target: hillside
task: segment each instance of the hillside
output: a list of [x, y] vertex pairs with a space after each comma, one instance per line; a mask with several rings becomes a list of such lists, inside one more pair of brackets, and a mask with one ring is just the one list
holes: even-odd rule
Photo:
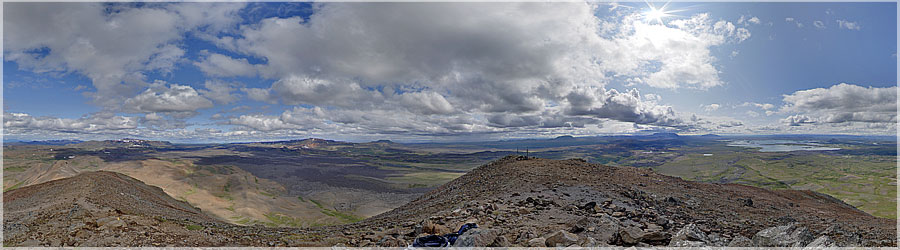
[[95, 246], [128, 245], [153, 245], [148, 243], [161, 241], [156, 238], [166, 238], [176, 244], [183, 238], [196, 237], [195, 233], [176, 223], [166, 223], [166, 221], [188, 221], [192, 224], [220, 223], [186, 203], [173, 199], [159, 188], [150, 186], [125, 175], [113, 172], [97, 171], [35, 185], [25, 187], [4, 193], [4, 243], [17, 242], [22, 245], [37, 245], [43, 242], [55, 246], [73, 241]]
[[808, 191], [774, 191], [739, 185], [698, 183], [658, 174], [646, 169], [606, 166], [575, 160], [563, 161], [507, 157], [479, 167], [401, 207], [354, 224], [303, 229], [251, 227], [228, 224], [207, 216], [189, 205], [171, 198], [160, 190], [123, 175], [109, 172], [94, 172], [13, 190], [4, 195], [4, 245], [143, 246], [405, 246], [424, 233], [446, 233], [466, 222], [476, 222], [480, 227], [463, 234], [457, 246], [600, 246], [613, 245], [636, 246], [808, 246], [896, 246], [896, 221], [871, 216], [826, 195]]
[[[68, 147], [43, 148], [23, 147], [7, 147], [4, 153], [4, 169], [5, 191], [94, 171], [108, 171], [125, 174], [144, 183], [161, 188], [170, 196], [202, 209], [206, 214], [226, 222], [244, 225], [253, 225], [305, 227], [320, 225], [342, 224], [358, 220], [355, 214], [373, 215], [386, 211], [397, 206], [377, 206], [375, 202], [370, 202], [369, 210], [339, 211], [332, 209], [336, 199], [287, 190], [286, 186], [265, 178], [260, 178], [235, 166], [226, 164], [204, 165], [193, 164], [196, 160], [189, 157], [200, 157], [213, 150], [186, 152], [187, 157], [181, 158], [173, 152], [155, 153], [156, 148], [110, 148], [94, 151]], [[309, 183], [310, 187], [320, 189], [325, 193], [348, 199], [361, 192], [324, 190], [322, 186]], [[279, 166], [265, 165], [253, 160], [258, 165], [273, 168], [284, 168]], [[336, 211], [332, 216], [324, 214], [327, 210]], [[220, 154], [241, 155], [226, 151]], [[375, 196], [369, 195], [368, 200], [375, 200]], [[409, 195], [408, 201], [418, 196]], [[337, 216], [351, 214], [344, 217]]]
[[735, 184], [712, 184], [688, 181], [655, 173], [649, 170], [629, 167], [612, 167], [575, 160], [564, 161], [508, 157], [477, 168], [405, 205], [354, 226], [360, 230], [381, 227], [398, 230], [414, 230], [397, 222], [406, 221], [406, 226], [424, 221], [456, 229], [466, 221], [476, 221], [484, 230], [497, 230], [496, 235], [506, 238], [498, 241], [513, 245], [528, 246], [530, 241], [537, 238], [547, 239], [560, 230], [578, 233], [578, 240], [595, 242], [588, 245], [671, 245], [682, 228], [696, 228], [705, 235], [703, 244], [723, 246], [767, 245], [762, 238], [753, 238], [761, 231], [779, 226], [795, 226], [784, 230], [797, 230], [809, 235], [800, 240], [802, 246], [823, 235], [840, 246], [880, 246], [895, 245], [896, 221], [871, 216], [827, 195], [808, 191], [782, 190], [775, 191]]

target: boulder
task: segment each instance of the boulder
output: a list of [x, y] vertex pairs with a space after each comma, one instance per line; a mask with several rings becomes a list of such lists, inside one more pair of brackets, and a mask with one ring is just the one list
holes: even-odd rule
[[486, 246], [490, 247], [509, 247], [511, 244], [508, 239], [504, 236], [499, 236], [495, 238], [495, 240], [490, 244]]
[[699, 229], [696, 225], [692, 223], [685, 226], [681, 229], [672, 237], [671, 241], [675, 242], [676, 241], [698, 241], [706, 243], [710, 241], [706, 234]]
[[822, 235], [814, 240], [805, 247], [808, 248], [818, 248], [835, 247], [836, 245], [834, 241], [829, 237], [825, 235]]
[[538, 237], [527, 241], [527, 246], [530, 247], [546, 247], [546, 239], [542, 237]]
[[571, 228], [569, 232], [576, 232], [583, 237], [593, 237], [598, 243], [607, 244], [612, 244], [618, 234], [621, 227], [619, 220], [604, 214], [598, 218], [594, 217], [583, 218], [570, 223]]
[[752, 247], [753, 245], [752, 241], [748, 238], [741, 235], [737, 235], [728, 243], [727, 247]]
[[703, 247], [707, 245], [703, 242], [699, 241], [671, 241], [669, 245], [667, 246], [672, 247]]
[[[519, 229], [516, 241], [518, 243], [527, 245], [527, 242], [532, 239], [537, 238], [537, 234], [534, 232], [534, 228], [528, 227], [524, 228]], [[543, 246], [543, 243], [540, 245]]]
[[670, 225], [669, 222], [669, 221], [666, 217], [662, 216], [660, 216], [656, 218], [655, 222], [656, 224], [664, 229], [668, 229]]
[[795, 222], [788, 225], [772, 227], [761, 230], [752, 238], [753, 245], [760, 247], [802, 247], [807, 245], [813, 241], [813, 236], [807, 228], [798, 226]]
[[590, 237], [580, 237], [576, 245], [582, 247], [596, 247], [601, 246], [594, 238]]
[[405, 247], [408, 245], [407, 244], [404, 240], [395, 238], [391, 236], [384, 236], [383, 238], [378, 241], [376, 245], [380, 247]]
[[446, 234], [451, 232], [451, 230], [445, 226], [444, 225], [436, 224], [429, 220], [426, 220], [423, 224], [423, 232], [429, 234], [436, 234], [441, 235]]
[[567, 247], [576, 244], [578, 241], [578, 236], [563, 230], [561, 230], [552, 234], [546, 238], [546, 247]]
[[657, 242], [664, 241], [669, 238], [667, 234], [659, 231], [655, 231], [651, 232], [646, 230], [642, 230], [639, 228], [632, 226], [627, 227], [623, 227], [619, 232], [619, 236], [623, 243], [627, 245], [635, 245], [641, 242]]
[[600, 219], [591, 217], [583, 217], [579, 219], [566, 224], [571, 227], [569, 232], [574, 233], [580, 233], [586, 231], [594, 231]]
[[629, 245], [634, 245], [640, 242], [641, 238], [644, 233], [640, 228], [631, 226], [625, 227], [620, 229], [619, 234], [620, 238], [624, 244]]
[[460, 235], [453, 246], [456, 247], [485, 247], [490, 245], [494, 243], [497, 239], [500, 234], [500, 231], [495, 229], [485, 229], [475, 228], [467, 231], [461, 235]]
[[644, 233], [640, 239], [641, 242], [657, 242], [664, 241], [669, 238], [668, 237], [669, 235], [665, 233], [660, 231], [656, 231], [650, 232], [645, 230]]

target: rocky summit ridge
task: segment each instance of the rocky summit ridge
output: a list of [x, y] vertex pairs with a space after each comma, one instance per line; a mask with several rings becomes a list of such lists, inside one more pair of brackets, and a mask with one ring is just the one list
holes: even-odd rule
[[4, 244], [8, 246], [368, 246], [405, 247], [419, 236], [449, 233], [465, 223], [477, 223], [479, 227], [463, 234], [454, 246], [528, 246], [539, 247], [574, 246], [775, 246], [788, 247], [825, 246], [896, 246], [896, 220], [874, 217], [827, 195], [809, 191], [787, 190], [769, 190], [741, 185], [700, 183], [659, 174], [647, 169], [608, 166], [588, 163], [582, 160], [552, 160], [509, 156], [474, 169], [468, 173], [427, 193], [416, 200], [390, 211], [353, 224], [313, 228], [269, 228], [231, 225], [209, 216], [184, 202], [173, 199], [156, 187], [152, 187], [124, 175], [110, 172], [94, 172], [13, 190], [4, 194]]

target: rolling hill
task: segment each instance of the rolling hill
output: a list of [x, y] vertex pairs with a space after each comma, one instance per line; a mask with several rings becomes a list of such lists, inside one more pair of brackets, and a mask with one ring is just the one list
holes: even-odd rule
[[4, 195], [4, 245], [141, 246], [173, 245], [178, 246], [405, 246], [417, 237], [430, 233], [446, 233], [466, 222], [476, 222], [480, 227], [461, 235], [457, 246], [743, 246], [896, 246], [896, 220], [874, 217], [829, 196], [811, 191], [769, 190], [744, 185], [699, 183], [659, 174], [647, 169], [608, 166], [588, 163], [581, 160], [548, 160], [510, 156], [478, 167], [408, 203], [388, 212], [352, 224], [307, 228], [276, 228], [237, 226], [214, 219], [152, 187], [123, 175], [106, 172], [83, 173], [76, 176], [13, 190]]

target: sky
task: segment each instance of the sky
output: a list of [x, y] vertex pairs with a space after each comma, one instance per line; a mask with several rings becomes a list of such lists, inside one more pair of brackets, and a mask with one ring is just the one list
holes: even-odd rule
[[462, 141], [673, 132], [684, 134], [822, 134], [893, 135], [897, 134], [897, 3], [645, 3], [641, 2], [491, 3], [8, 3], [3, 3], [3, 135], [5, 140], [100, 139], [136, 138], [182, 142], [227, 142], [281, 140], [313, 137], [349, 141]]

